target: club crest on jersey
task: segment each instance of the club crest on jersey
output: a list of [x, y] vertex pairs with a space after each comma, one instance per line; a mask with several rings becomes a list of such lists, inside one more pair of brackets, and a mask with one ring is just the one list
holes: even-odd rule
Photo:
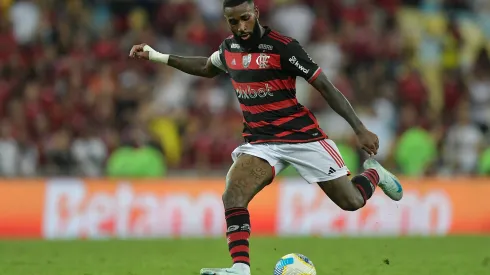
[[248, 54], [242, 57], [242, 63], [244, 68], [248, 68], [248, 67], [250, 64], [252, 55], [250, 54]]
[[268, 61], [270, 57], [269, 55], [261, 53], [258, 57], [257, 56], [256, 62], [259, 67], [259, 68], [264, 69], [268, 67]]

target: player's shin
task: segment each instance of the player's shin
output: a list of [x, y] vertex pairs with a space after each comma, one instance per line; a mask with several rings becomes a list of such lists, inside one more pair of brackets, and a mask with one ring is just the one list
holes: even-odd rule
[[362, 173], [352, 178], [352, 181], [354, 184], [359, 190], [362, 195], [364, 200], [364, 204], [366, 204], [367, 200], [371, 198], [379, 182], [380, 177], [379, 176], [377, 171], [373, 169], [367, 169]]
[[249, 239], [251, 230], [250, 223], [250, 216], [246, 207], [235, 207], [233, 208], [229, 208], [225, 210], [225, 215], [227, 227], [227, 231], [226, 233], [229, 251], [234, 263], [233, 267], [238, 268], [250, 274], [249, 242]]

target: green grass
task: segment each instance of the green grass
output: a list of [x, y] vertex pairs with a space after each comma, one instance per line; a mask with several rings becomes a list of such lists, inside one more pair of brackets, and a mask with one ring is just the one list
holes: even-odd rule
[[[274, 265], [281, 256], [293, 252], [305, 254], [315, 263], [318, 275], [404, 275], [483, 275], [490, 274], [490, 237], [451, 237], [449, 238], [399, 238], [395, 239], [385, 238], [365, 239], [275, 238], [255, 238], [251, 239], [252, 251], [252, 274], [272, 275]], [[7, 275], [158, 275], [163, 274], [174, 275], [197, 275], [201, 267], [229, 267], [230, 263], [225, 239], [194, 240], [189, 240], [73, 241], [0, 241], [0, 275]]]

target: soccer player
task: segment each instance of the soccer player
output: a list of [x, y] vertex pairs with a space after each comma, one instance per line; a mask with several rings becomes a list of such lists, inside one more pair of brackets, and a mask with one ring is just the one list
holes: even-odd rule
[[[307, 182], [318, 184], [328, 197], [341, 208], [347, 211], [354, 211], [363, 207], [373, 194], [378, 185], [387, 196], [396, 201], [402, 199], [403, 191], [398, 179], [371, 157], [363, 163], [364, 172], [349, 179], [349, 172], [335, 144], [320, 128], [313, 114], [296, 100], [295, 77], [302, 77], [317, 89], [333, 109], [350, 124], [357, 136], [361, 147], [371, 156], [375, 155], [379, 146], [378, 137], [367, 129], [359, 119], [346, 98], [332, 84], [322, 70], [309, 56], [295, 39], [283, 35], [267, 27], [259, 25], [259, 11], [252, 0], [223, 0], [224, 16], [233, 35], [224, 40], [217, 51], [209, 57], [185, 57], [159, 53], [146, 44], [134, 45], [130, 52], [130, 57], [160, 62], [192, 75], [211, 78], [226, 72], [230, 77], [242, 110], [244, 118], [243, 136], [245, 143], [234, 150], [232, 154], [233, 163], [226, 177], [226, 186], [222, 197], [227, 227], [227, 238], [229, 251], [234, 263], [231, 268], [203, 268], [200, 274], [209, 275], [237, 274], [250, 275], [249, 238], [251, 230], [249, 213], [247, 207], [252, 198], [263, 188], [272, 182], [274, 177], [283, 169], [292, 164]], [[290, 21], [294, 25], [294, 17]]]

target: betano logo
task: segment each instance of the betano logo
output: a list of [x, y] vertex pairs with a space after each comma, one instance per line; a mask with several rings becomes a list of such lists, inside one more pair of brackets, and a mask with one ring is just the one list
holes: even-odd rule
[[201, 192], [196, 196], [189, 193], [176, 191], [170, 192], [139, 192], [129, 183], [121, 183], [109, 188], [97, 190], [93, 190], [82, 182], [75, 180], [53, 180], [47, 186], [43, 225], [44, 237], [49, 238], [76, 238], [81, 237], [98, 238], [118, 236], [125, 237], [145, 236], [149, 237], [189, 235], [200, 236], [210, 235], [215, 236], [224, 233], [221, 197], [217, 192]]
[[295, 56], [291, 56], [293, 57], [289, 58], [290, 63], [297, 67], [299, 70], [306, 74], [308, 74], [310, 70], [308, 69], [307, 69], [300, 64]]
[[300, 181], [293, 179], [282, 183], [279, 194], [278, 212], [277, 216], [282, 218], [278, 220], [277, 233], [287, 235], [310, 235], [315, 234], [327, 236], [343, 235], [347, 234], [352, 235], [400, 235], [404, 234], [417, 235], [421, 234], [444, 235], [450, 233], [455, 213], [454, 201], [449, 194], [442, 189], [433, 188], [424, 192], [407, 189], [403, 200], [394, 205], [392, 201], [382, 193], [375, 193], [366, 206], [355, 212], [346, 212], [338, 207], [321, 192], [311, 186], [303, 186]]
[[253, 99], [259, 97], [259, 98], [263, 98], [269, 96], [273, 96], [272, 89], [272, 88], [269, 84], [265, 84], [265, 86], [257, 89], [253, 89], [248, 85], [245, 87], [235, 87], [235, 90], [238, 98], [245, 99]]

